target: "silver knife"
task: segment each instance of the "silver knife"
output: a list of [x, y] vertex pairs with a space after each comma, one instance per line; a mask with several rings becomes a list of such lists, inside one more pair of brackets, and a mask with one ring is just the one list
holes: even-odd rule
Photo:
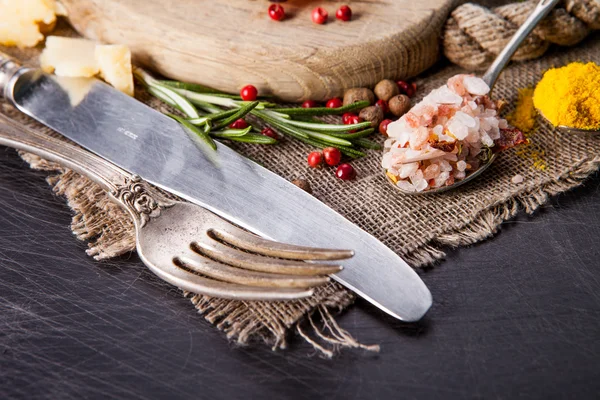
[[309, 246], [353, 249], [356, 256], [344, 262], [344, 270], [333, 276], [336, 280], [390, 315], [406, 322], [419, 320], [431, 306], [432, 298], [429, 290], [413, 269], [396, 254], [375, 238], [306, 192], [222, 144], [218, 144], [219, 168], [203, 156], [177, 122], [127, 95], [96, 79], [66, 78], [47, 75], [38, 70], [22, 67], [0, 52], [0, 89], [4, 95], [16, 108], [96, 154], [158, 186], [201, 206], [257, 234], [286, 243]]

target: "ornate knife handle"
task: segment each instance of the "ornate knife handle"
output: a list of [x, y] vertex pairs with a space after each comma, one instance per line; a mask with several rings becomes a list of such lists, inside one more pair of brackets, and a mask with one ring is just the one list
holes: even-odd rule
[[33, 153], [45, 159], [56, 162], [85, 176], [98, 184], [105, 190], [132, 215], [136, 223], [141, 227], [152, 217], [158, 216], [162, 208], [168, 207], [174, 203], [152, 187], [138, 176], [132, 175], [111, 163], [92, 153], [66, 142], [41, 133], [37, 133], [21, 125], [0, 113], [0, 145], [11, 147]]

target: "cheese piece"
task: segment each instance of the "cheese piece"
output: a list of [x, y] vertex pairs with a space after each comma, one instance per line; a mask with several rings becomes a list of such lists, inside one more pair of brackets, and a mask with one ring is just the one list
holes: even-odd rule
[[128, 47], [123, 45], [97, 45], [95, 52], [96, 58], [100, 71], [100, 75], [105, 81], [113, 86], [117, 89], [131, 96], [134, 96], [134, 86], [131, 61], [131, 53]]
[[48, 36], [46, 40], [46, 46], [40, 57], [41, 68], [45, 71], [50, 73], [53, 72], [57, 75], [71, 77], [91, 77], [99, 73], [99, 66], [95, 55], [96, 43], [92, 41], [84, 39], [53, 36]]
[[52, 79], [68, 94], [71, 106], [74, 107], [78, 106], [85, 98], [90, 91], [96, 81], [97, 80], [90, 78], [76, 77], [70, 77], [52, 76]]
[[57, 6], [55, 0], [0, 0], [0, 44], [8, 46], [32, 47], [44, 39], [42, 32], [50, 32], [54, 27], [56, 20], [56, 12]]

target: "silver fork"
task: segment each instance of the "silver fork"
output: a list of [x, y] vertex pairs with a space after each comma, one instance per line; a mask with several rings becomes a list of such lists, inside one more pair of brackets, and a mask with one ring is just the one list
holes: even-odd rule
[[268, 240], [247, 232], [198, 205], [172, 200], [137, 176], [130, 174], [111, 163], [85, 150], [53, 137], [35, 132], [0, 114], [0, 144], [33, 153], [43, 158], [57, 162], [88, 177], [109, 192], [112, 198], [126, 209], [134, 220], [137, 241], [136, 245], [138, 254], [147, 267], [162, 279], [180, 288], [191, 292], [210, 296], [243, 300], [289, 300], [307, 297], [313, 294], [313, 287], [327, 283], [330, 279], [327, 275], [339, 272], [343, 266], [318, 261], [347, 259], [353, 256], [352, 250], [336, 250], [296, 246]]

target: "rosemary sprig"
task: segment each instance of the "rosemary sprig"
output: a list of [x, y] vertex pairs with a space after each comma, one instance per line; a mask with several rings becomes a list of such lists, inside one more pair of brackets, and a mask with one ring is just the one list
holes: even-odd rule
[[364, 138], [375, 132], [368, 121], [351, 125], [331, 124], [314, 118], [315, 116], [338, 115], [363, 108], [369, 105], [367, 101], [358, 102], [353, 104], [336, 108], [319, 107], [315, 108], [283, 108], [262, 99], [250, 102], [241, 100], [240, 96], [231, 95], [203, 85], [167, 80], [157, 80], [141, 69], [136, 69], [134, 76], [148, 88], [148, 92], [181, 112], [187, 117], [172, 116], [206, 145], [214, 142], [211, 137], [240, 142], [260, 144], [274, 144], [278, 141], [269, 137], [251, 132], [260, 130], [252, 125], [243, 130], [227, 128], [231, 123], [250, 114], [267, 123], [284, 135], [319, 148], [336, 147], [344, 154], [353, 158], [365, 156], [359, 148], [380, 149], [380, 145]]

